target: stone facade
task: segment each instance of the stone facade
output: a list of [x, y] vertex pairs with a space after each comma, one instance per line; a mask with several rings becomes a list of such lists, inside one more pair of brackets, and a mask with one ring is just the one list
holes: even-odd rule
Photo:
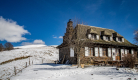
[[[137, 46], [132, 44], [128, 41], [122, 36], [113, 30], [111, 29], [102, 28], [90, 26], [78, 24], [74, 29], [73, 27], [73, 23], [70, 19], [69, 22], [67, 24], [66, 32], [64, 36], [63, 37], [63, 42], [62, 44], [58, 46], [59, 50], [59, 59], [60, 59], [62, 63], [66, 63], [67, 60], [69, 60], [69, 63], [72, 64], [78, 64], [78, 61], [80, 61], [80, 63], [87, 64], [91, 64], [92, 62], [92, 60], [97, 61], [104, 61], [106, 60], [111, 61], [122, 60], [122, 57], [126, 54], [137, 54]], [[79, 39], [85, 41], [85, 45], [81, 48], [81, 51], [79, 55], [77, 55], [76, 47], [75, 45], [80, 41], [76, 42], [74, 41]], [[72, 54], [73, 56], [73, 57], [71, 56]], [[80, 58], [79, 56], [80, 54]]]

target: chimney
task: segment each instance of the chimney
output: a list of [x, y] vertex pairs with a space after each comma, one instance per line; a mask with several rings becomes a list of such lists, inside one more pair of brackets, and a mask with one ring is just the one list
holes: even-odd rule
[[73, 23], [70, 18], [67, 24], [67, 27], [73, 27]]

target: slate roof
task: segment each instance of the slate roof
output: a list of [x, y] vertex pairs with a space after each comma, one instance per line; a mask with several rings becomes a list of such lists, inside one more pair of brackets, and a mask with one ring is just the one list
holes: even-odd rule
[[77, 30], [77, 37], [81, 37], [79, 38], [84, 39], [88, 41], [88, 42], [97, 43], [104, 44], [108, 44], [122, 46], [137, 47], [137, 46], [131, 43], [127, 40], [124, 38], [124, 42], [119, 42], [112, 40], [113, 41], [108, 41], [102, 40], [100, 37], [99, 40], [92, 40], [88, 39], [86, 34], [90, 31], [89, 30], [95, 31], [93, 32], [100, 36], [102, 31], [105, 33], [102, 35], [107, 35], [112, 36], [113, 32], [114, 33], [116, 37], [124, 37], [115, 31], [111, 29], [102, 28], [100, 27], [91, 26], [79, 24], [75, 27], [78, 27], [76, 28]]
[[[114, 34], [115, 37], [124, 37], [115, 31], [111, 29], [109, 29], [98, 27], [86, 25], [78, 24], [74, 29], [75, 33], [74, 31], [75, 35], [75, 37], [78, 37], [76, 38], [87, 40], [85, 41], [91, 43], [106, 44], [119, 46], [134, 47], [138, 47], [138, 46], [135, 45], [131, 43], [127, 40], [124, 38], [124, 42], [118, 42], [113, 40], [111, 41], [106, 41], [101, 39], [100, 36], [100, 35], [105, 35], [112, 36]], [[87, 34], [90, 33], [91, 33], [99, 35], [99, 40], [92, 40], [88, 39]], [[57, 47], [64, 47], [69, 45], [67, 44], [66, 44], [63, 43]], [[102, 31], [102, 34], [101, 33]]]

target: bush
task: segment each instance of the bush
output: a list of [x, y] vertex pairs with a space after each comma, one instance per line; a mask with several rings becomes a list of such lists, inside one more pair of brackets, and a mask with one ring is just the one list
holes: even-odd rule
[[125, 67], [133, 68], [135, 65], [136, 59], [136, 55], [134, 54], [125, 54], [123, 58], [123, 62]]
[[12, 50], [13, 49], [13, 45], [9, 42], [8, 42], [4, 44], [5, 50]]
[[2, 44], [0, 44], [0, 51], [3, 51], [4, 48]]

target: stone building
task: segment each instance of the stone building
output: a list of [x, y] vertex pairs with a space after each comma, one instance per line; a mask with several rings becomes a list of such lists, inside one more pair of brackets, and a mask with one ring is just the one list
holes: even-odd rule
[[[137, 54], [137, 46], [131, 43], [118, 33], [115, 31], [111, 29], [108, 29], [99, 27], [91, 26], [80, 24], [76, 25], [76, 27], [73, 27], [73, 23], [70, 19], [69, 22], [67, 24], [66, 32], [64, 36], [63, 37], [63, 42], [62, 44], [58, 46], [59, 50], [59, 57], [60, 61], [63, 61], [60, 63], [64, 63], [77, 64], [80, 59], [80, 63], [91, 63], [91, 59], [95, 60], [96, 61], [102, 61], [106, 60], [113, 61], [122, 60], [122, 59], [124, 56], [124, 54]], [[79, 50], [79, 53], [76, 51]], [[80, 48], [82, 49], [77, 49]]]

